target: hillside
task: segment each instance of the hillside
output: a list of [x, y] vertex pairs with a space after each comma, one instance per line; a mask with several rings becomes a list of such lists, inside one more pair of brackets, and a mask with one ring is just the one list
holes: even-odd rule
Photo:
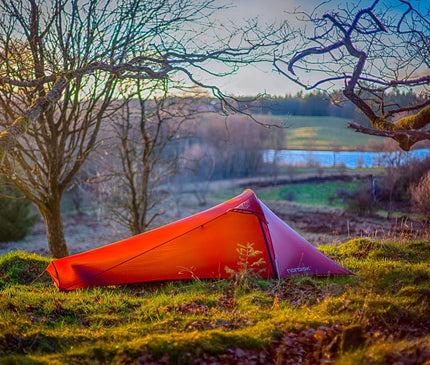
[[336, 149], [359, 150], [363, 151], [369, 149], [373, 143], [377, 142], [382, 144], [382, 139], [358, 133], [353, 130], [348, 128], [348, 124], [352, 122], [350, 119], [328, 116], [284, 116], [283, 119], [287, 125], [286, 138], [286, 148], [291, 149], [320, 150], [331, 150]]

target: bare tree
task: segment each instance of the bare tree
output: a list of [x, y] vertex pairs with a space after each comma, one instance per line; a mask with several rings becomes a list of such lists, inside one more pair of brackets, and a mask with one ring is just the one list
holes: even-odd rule
[[[203, 173], [204, 176], [212, 176], [215, 178], [221, 178], [244, 177], [254, 175], [261, 170], [263, 163], [263, 151], [274, 147], [280, 144], [285, 138], [285, 129], [282, 123], [271, 118], [258, 118], [263, 125], [255, 124], [253, 120], [243, 115], [236, 115], [225, 118], [213, 113], [208, 115], [208, 119], [204, 123], [203, 121], [196, 126], [196, 135], [198, 139], [197, 143], [201, 145], [200, 151], [204, 149], [206, 155], [211, 155], [215, 162], [214, 168], [209, 160], [205, 170], [210, 166], [209, 171]], [[192, 163], [192, 158], [187, 157], [190, 164], [200, 168]], [[191, 148], [196, 149], [192, 145]]]
[[[60, 257], [68, 255], [61, 218], [61, 196], [97, 143], [97, 137], [102, 121], [113, 111], [112, 100], [117, 97], [116, 90], [118, 83], [126, 79], [137, 79], [149, 83], [175, 78], [182, 79], [209, 90], [221, 99], [223, 106], [233, 106], [218, 88], [199, 82], [193, 73], [197, 70], [220, 76], [234, 72], [240, 65], [261, 60], [267, 55], [261, 49], [279, 44], [273, 36], [279, 30], [270, 28], [264, 37], [256, 27], [250, 26], [247, 30], [229, 34], [213, 43], [201, 35], [213, 29], [209, 19], [211, 13], [221, 8], [212, 0], [158, 0], [150, 1], [128, 0], [94, 0], [87, 2], [79, 0], [30, 0], [23, 2], [0, 0], [0, 106], [3, 116], [1, 123], [5, 129], [0, 135], [0, 169], [27, 198], [35, 203], [46, 221], [48, 242], [51, 256]], [[216, 71], [216, 64], [224, 65], [223, 72]]]
[[[104, 203], [113, 214], [114, 218], [119, 224], [128, 228], [133, 235], [143, 233], [156, 217], [163, 213], [160, 203], [165, 199], [166, 186], [169, 176], [175, 173], [177, 169], [177, 152], [169, 146], [182, 136], [182, 125], [196, 116], [198, 111], [198, 102], [190, 98], [180, 97], [168, 97], [167, 89], [162, 95], [154, 95], [150, 92], [144, 97], [145, 91], [141, 81], [135, 80], [133, 90], [124, 97], [125, 102], [122, 106], [112, 117], [112, 124], [105, 127], [104, 133], [111, 142], [105, 143], [101, 152], [101, 158], [95, 158], [103, 163], [99, 165], [102, 175], [107, 172], [110, 176], [102, 184]], [[154, 91], [161, 92], [157, 87]]]
[[[342, 94], [335, 93], [333, 102], [339, 102], [344, 97], [350, 100], [367, 117], [371, 124], [371, 129], [353, 122], [350, 127], [361, 133], [393, 138], [403, 150], [409, 150], [417, 141], [430, 140], [430, 133], [427, 128], [430, 122], [430, 99], [426, 88], [430, 83], [430, 64], [429, 60], [430, 48], [430, 5], [426, 2], [399, 0], [394, 2], [387, 8], [385, 2], [375, 0], [367, 7], [361, 7], [362, 2], [351, 2], [340, 8], [318, 15], [328, 2], [321, 3], [311, 14], [296, 13], [305, 25], [301, 33], [302, 37], [293, 56], [275, 57], [274, 65], [279, 72], [308, 90], [320, 88], [336, 90], [343, 84]], [[415, 89], [418, 96], [415, 103], [405, 106], [387, 103], [389, 92]]]

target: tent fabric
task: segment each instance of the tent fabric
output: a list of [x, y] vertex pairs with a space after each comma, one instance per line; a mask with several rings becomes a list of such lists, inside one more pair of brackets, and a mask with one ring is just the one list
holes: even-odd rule
[[89, 251], [52, 261], [46, 270], [59, 290], [71, 290], [81, 288], [143, 282], [198, 278], [203, 279], [231, 277], [228, 269], [240, 271], [238, 245], [252, 244], [253, 249], [261, 252], [254, 260], [265, 260], [257, 269], [263, 269], [261, 276], [265, 278], [284, 278], [294, 275], [306, 274], [313, 275], [347, 275], [351, 273], [320, 252], [292, 229], [259, 200], [251, 190], [246, 190], [240, 195], [208, 210], [136, 236]]

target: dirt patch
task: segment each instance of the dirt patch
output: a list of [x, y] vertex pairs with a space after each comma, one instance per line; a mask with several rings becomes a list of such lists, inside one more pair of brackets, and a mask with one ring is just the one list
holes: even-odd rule
[[358, 237], [370, 237], [380, 239], [406, 240], [423, 237], [428, 237], [430, 234], [430, 229], [425, 222], [417, 220], [411, 220], [411, 218], [406, 216], [394, 218], [389, 220], [375, 215], [363, 217], [337, 209], [322, 207], [318, 207], [304, 206], [289, 202], [283, 201], [272, 201], [267, 203], [271, 210], [289, 225], [293, 228], [301, 233], [308, 241], [317, 246], [323, 244], [341, 242]]

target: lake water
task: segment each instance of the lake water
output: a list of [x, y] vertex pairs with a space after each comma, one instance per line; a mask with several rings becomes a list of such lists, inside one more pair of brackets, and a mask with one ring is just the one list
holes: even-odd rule
[[389, 166], [396, 162], [400, 161], [403, 163], [410, 159], [415, 158], [422, 159], [430, 155], [430, 149], [420, 149], [407, 152], [402, 151], [389, 153], [385, 152], [371, 152], [349, 151], [341, 151], [337, 152], [331, 151], [317, 151], [295, 150], [282, 150], [278, 151], [272, 150], [268, 150], [264, 152], [263, 158], [265, 162], [273, 162], [275, 157], [278, 164], [283, 165], [303, 166], [305, 165], [312, 166], [331, 167], [337, 165], [341, 165], [348, 168], [367, 167], [374, 167]]

